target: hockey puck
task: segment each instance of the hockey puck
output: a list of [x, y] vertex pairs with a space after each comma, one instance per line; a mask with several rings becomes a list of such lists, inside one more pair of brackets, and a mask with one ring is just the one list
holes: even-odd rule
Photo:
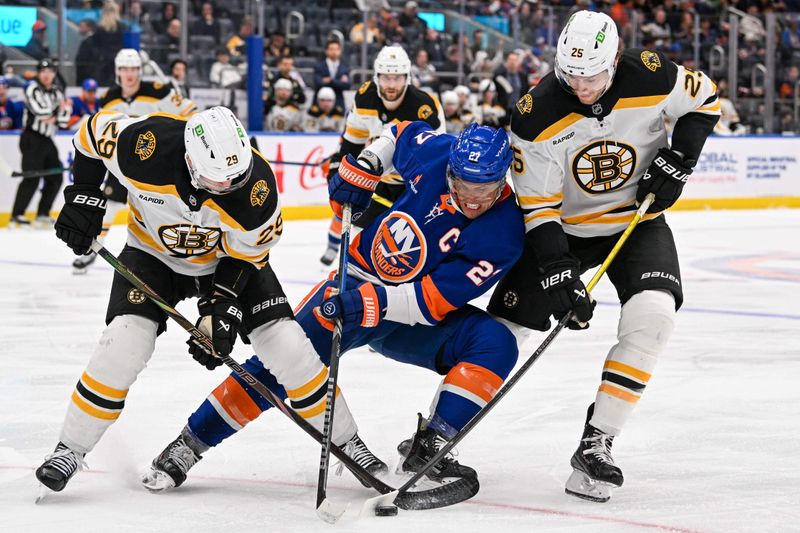
[[396, 516], [398, 513], [398, 507], [394, 505], [382, 505], [376, 507], [374, 512], [376, 516]]

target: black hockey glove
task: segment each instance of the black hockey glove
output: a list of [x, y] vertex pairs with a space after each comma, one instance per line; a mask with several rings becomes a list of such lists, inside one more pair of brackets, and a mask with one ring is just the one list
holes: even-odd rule
[[106, 200], [99, 188], [89, 185], [74, 185], [65, 188], [64, 193], [65, 202], [55, 224], [56, 236], [67, 244], [77, 256], [89, 253], [92, 242], [102, 231], [102, 223], [106, 208]]
[[[214, 348], [217, 354], [225, 356], [231, 354], [242, 320], [242, 312], [236, 299], [221, 295], [200, 297], [198, 304], [198, 309], [201, 315], [195, 326], [212, 340]], [[189, 346], [189, 351], [193, 358], [210, 371], [222, 364], [222, 360], [209, 353], [197, 340], [192, 337], [186, 342]]]
[[655, 199], [648, 209], [648, 213], [664, 211], [673, 205], [679, 197], [686, 182], [693, 171], [691, 167], [687, 165], [679, 154], [667, 148], [661, 148], [639, 181], [636, 197], [637, 205], [641, 204], [649, 193], [654, 193]]
[[552, 313], [555, 319], [559, 320], [572, 309], [573, 315], [567, 325], [569, 329], [578, 330], [587, 329], [596, 303], [589, 294], [580, 278], [579, 265], [577, 260], [570, 255], [562, 259], [548, 264], [542, 268], [542, 274], [541, 285], [548, 297]]

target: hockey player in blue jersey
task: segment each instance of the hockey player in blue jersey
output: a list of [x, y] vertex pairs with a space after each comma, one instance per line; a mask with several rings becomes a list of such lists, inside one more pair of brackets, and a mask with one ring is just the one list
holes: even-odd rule
[[[488, 291], [520, 256], [524, 235], [522, 215], [505, 180], [512, 157], [506, 132], [473, 124], [457, 137], [435, 132], [425, 122], [403, 122], [389, 128], [357, 159], [348, 155], [328, 185], [334, 210], [349, 202], [355, 214], [365, 209], [384, 169], [393, 164], [408, 185], [404, 194], [387, 210], [366, 227], [351, 243], [346, 291], [332, 296], [336, 284], [335, 273], [318, 284], [296, 309], [296, 317], [323, 361], [328, 364], [334, 319], [343, 319], [342, 353], [366, 344], [389, 359], [430, 369], [444, 377], [435, 395], [430, 417], [419, 417], [414, 436], [397, 446], [403, 458], [397, 470], [414, 474], [492, 398], [516, 363], [518, 353], [515, 339], [507, 328], [468, 302]], [[224, 394], [225, 382], [217, 388], [191, 417], [181, 434], [153, 461], [151, 470], [142, 480], [147, 488], [158, 491], [180, 485], [203, 452], [239, 430], [269, 405], [237, 376], [231, 375], [226, 381], [236, 380], [247, 394]], [[477, 472], [447, 456], [428, 473], [429, 480], [440, 483], [469, 481], [470, 492], [460, 499], [471, 497], [478, 491]], [[284, 392], [255, 356], [242, 365], [266, 384]], [[219, 364], [210, 354], [205, 362], [212, 368]]]

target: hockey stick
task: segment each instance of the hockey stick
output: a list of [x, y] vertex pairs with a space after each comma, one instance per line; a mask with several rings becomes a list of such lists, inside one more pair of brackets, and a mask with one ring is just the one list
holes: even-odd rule
[[[497, 393], [475, 416], [412, 477], [398, 489], [398, 495], [406, 494], [409, 489], [416, 483], [436, 464], [458, 444], [489, 412], [510, 390], [523, 376], [544, 352], [572, 318], [574, 311], [569, 311], [558, 323], [541, 344], [512, 377], [507, 380], [503, 386]], [[654, 199], [654, 194], [650, 192], [639, 208], [633, 218], [586, 287], [588, 294], [593, 289], [607, 270], [632, 232], [646, 212]], [[383, 496], [372, 498], [367, 502], [375, 502], [375, 505], [385, 505], [390, 496]]]
[[45, 176], [61, 174], [72, 170], [71, 166], [67, 167], [57, 167], [38, 170], [12, 171], [10, 174], [11, 177], [24, 179], [37, 178]]
[[[317, 490], [316, 513], [322, 520], [331, 524], [336, 523], [348, 507], [335, 504], [327, 499], [327, 483], [333, 425], [333, 419], [337, 385], [343, 322], [340, 316], [335, 322], [332, 338], [325, 412], [323, 431], [323, 440], [321, 452]], [[347, 260], [350, 237], [351, 221], [351, 205], [348, 203], [343, 205], [342, 228], [339, 255], [337, 294], [341, 294], [346, 289], [347, 267]]]
[[[143, 292], [171, 318], [187, 331], [211, 353], [215, 353], [211, 339], [198, 329], [187, 319], [169, 304], [98, 242], [94, 241], [90, 247], [136, 288]], [[323, 435], [301, 416], [287, 406], [285, 402], [229, 356], [216, 355], [236, 374], [274, 406], [319, 443], [323, 442]], [[344, 452], [339, 446], [330, 446], [330, 452], [361, 481], [382, 494], [393, 494], [397, 490], [369, 473]], [[444, 507], [452, 503], [440, 497], [436, 488], [432, 490], [400, 494], [395, 502], [398, 507], [405, 509], [431, 508]]]

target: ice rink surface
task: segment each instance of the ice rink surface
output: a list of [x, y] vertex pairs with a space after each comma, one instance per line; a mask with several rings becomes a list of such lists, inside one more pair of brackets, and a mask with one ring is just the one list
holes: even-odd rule
[[[695, 532], [800, 532], [800, 211], [794, 210], [671, 213], [668, 218], [678, 241], [686, 300], [672, 338], [635, 413], [614, 446], [614, 454], [627, 479], [608, 504], [590, 503], [564, 495], [570, 457], [580, 439], [586, 406], [593, 400], [607, 351], [614, 342], [619, 305], [606, 279], [594, 291], [599, 304], [588, 332], [564, 332], [509, 395], [459, 447], [459, 461], [478, 469], [481, 492], [468, 503], [433, 511], [401, 512], [396, 518], [357, 517], [362, 502], [372, 494], [347, 473], [330, 479], [329, 498], [351, 506], [337, 526], [324, 525], [314, 513], [319, 446], [274, 410], [204, 456], [181, 489], [156, 496], [139, 487], [138, 473], [177, 435], [187, 417], [226, 374], [224, 367], [209, 373], [186, 355], [185, 334], [174, 322], [159, 339], [154, 357], [128, 395], [125, 412], [87, 459], [91, 470], [79, 473], [64, 491], [34, 506], [37, 485], [32, 471], [55, 445], [69, 396], [101, 333], [112, 273], [102, 259], [87, 276], [72, 276], [72, 253], [48, 231], [0, 229], [0, 531], [19, 532], [169, 531], [174, 532], [306, 531], [421, 532], [591, 532], [664, 531]], [[421, 369], [401, 365], [363, 349], [346, 354], [340, 368], [340, 383], [368, 446], [394, 467], [397, 443], [413, 433], [417, 411], [426, 413], [440, 377]], [[317, 260], [324, 247], [326, 222], [289, 222], [271, 260], [294, 305], [324, 275]], [[126, 233], [116, 226], [107, 245], [115, 253], [120, 250]], [[535, 334], [521, 355], [523, 361], [545, 337]], [[177, 307], [191, 318], [197, 317], [193, 300]], [[233, 354], [242, 362], [250, 353], [240, 343]]]

